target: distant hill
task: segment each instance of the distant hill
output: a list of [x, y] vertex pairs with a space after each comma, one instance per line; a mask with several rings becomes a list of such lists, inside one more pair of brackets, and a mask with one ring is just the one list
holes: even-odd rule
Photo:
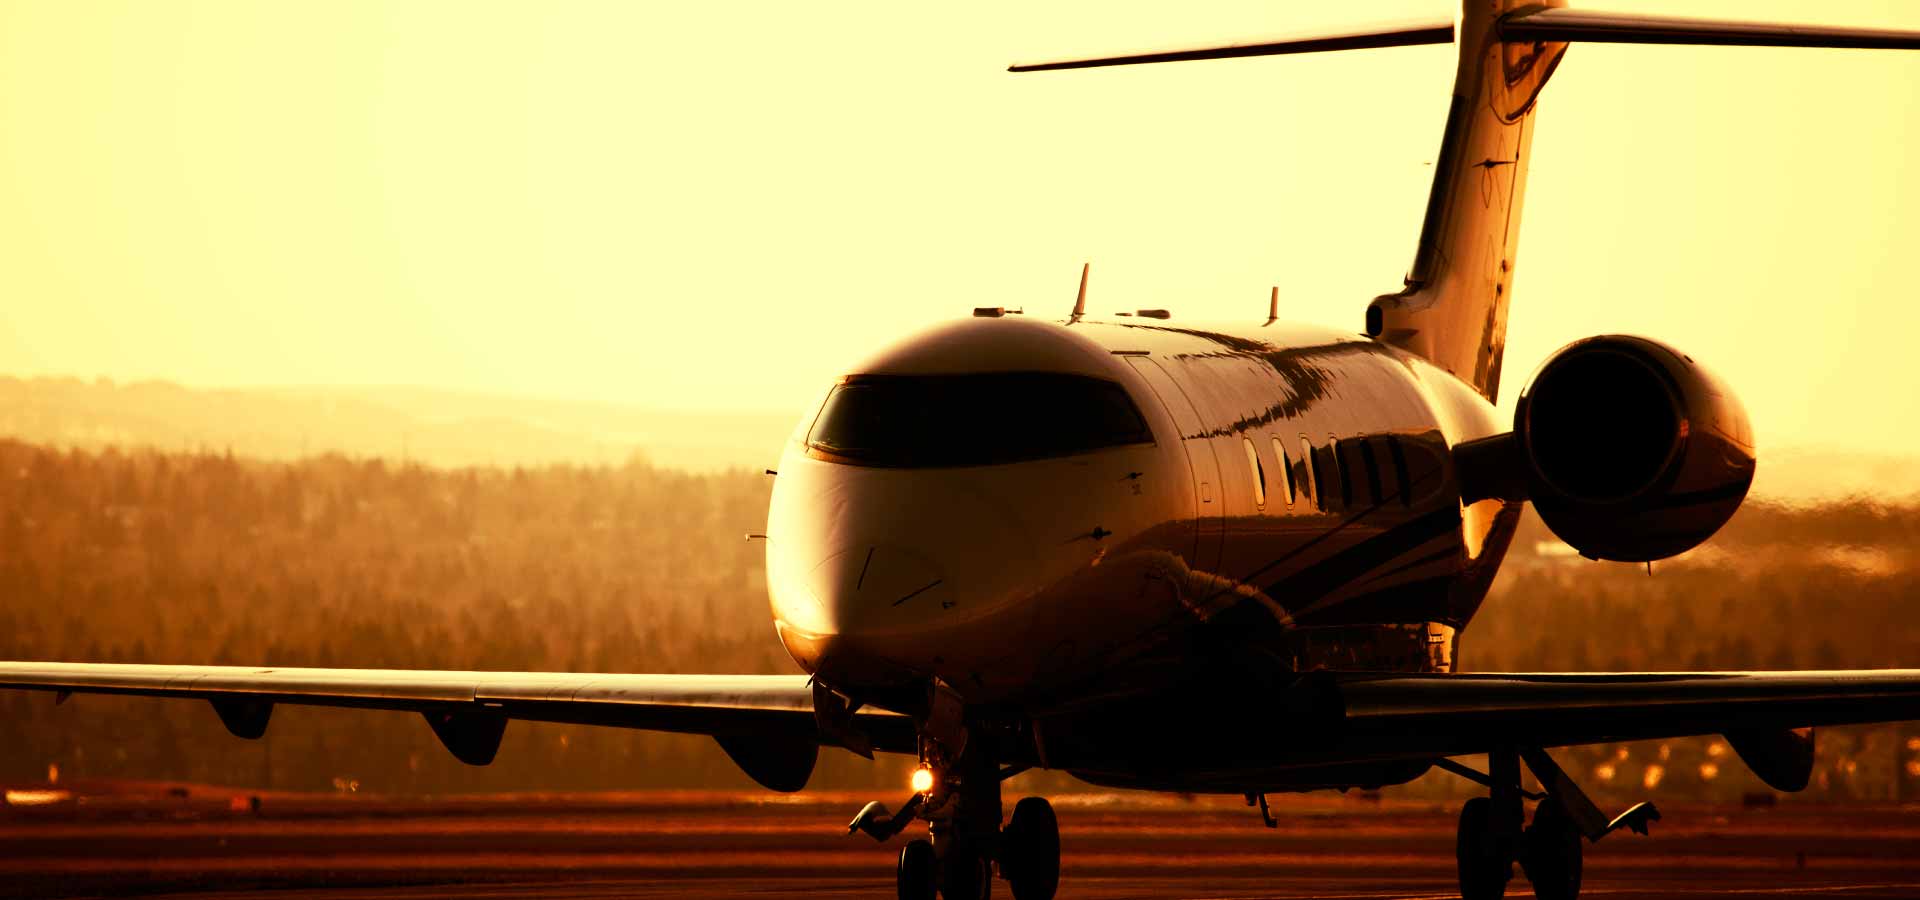
[[196, 389], [159, 381], [116, 383], [105, 380], [0, 377], [0, 435], [53, 446], [95, 448], [111, 445], [176, 450], [215, 449], [266, 459], [293, 459], [330, 453], [411, 460], [438, 466], [624, 463], [638, 457], [656, 465], [698, 471], [773, 466], [796, 417], [791, 413], [705, 413], [649, 410], [618, 405], [409, 388], [310, 388]]
[[[624, 463], [637, 457], [657, 465], [693, 471], [772, 467], [798, 412], [700, 413], [651, 410], [614, 404], [494, 395], [411, 387], [200, 389], [156, 381], [120, 384], [105, 380], [0, 377], [0, 435], [40, 444], [91, 449], [112, 445], [170, 450], [229, 449], [238, 455], [285, 460], [329, 453], [411, 460], [438, 466]], [[1818, 448], [1764, 448], [1754, 494], [1799, 502], [1863, 495], [1898, 501], [1920, 496], [1920, 457], [1897, 457]]]

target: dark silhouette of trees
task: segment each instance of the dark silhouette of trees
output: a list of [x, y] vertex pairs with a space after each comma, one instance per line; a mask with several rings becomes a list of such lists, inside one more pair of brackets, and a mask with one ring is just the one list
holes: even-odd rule
[[[770, 480], [744, 471], [699, 475], [632, 462], [623, 466], [449, 469], [335, 456], [267, 463], [220, 452], [60, 451], [0, 439], [0, 659], [526, 670], [777, 673], [795, 671], [771, 633], [760, 546], [740, 539], [763, 525]], [[1718, 538], [1686, 557], [1644, 568], [1590, 562], [1562, 554], [1536, 520], [1529, 517], [1492, 595], [1463, 637], [1459, 660], [1471, 671], [1920, 666], [1920, 632], [1907, 626], [1920, 591], [1920, 509], [1850, 501], [1804, 509], [1751, 501]], [[67, 778], [181, 779], [270, 788], [424, 793], [483, 790], [752, 786], [706, 738], [515, 722], [493, 767], [474, 769], [454, 762], [415, 715], [280, 707], [265, 741], [232, 739], [205, 703], [81, 696], [57, 706], [48, 694], [0, 693], [0, 781], [36, 780], [57, 764]], [[1662, 766], [1661, 794], [1726, 798], [1759, 785], [1710, 738], [1631, 746], [1556, 751], [1602, 790], [1641, 791], [1647, 766]], [[1908, 728], [1889, 726], [1826, 735], [1814, 797], [1888, 799], [1900, 788]], [[828, 750], [815, 784], [899, 788], [906, 761], [874, 765]], [[1448, 791], [1430, 779], [1409, 790]]]

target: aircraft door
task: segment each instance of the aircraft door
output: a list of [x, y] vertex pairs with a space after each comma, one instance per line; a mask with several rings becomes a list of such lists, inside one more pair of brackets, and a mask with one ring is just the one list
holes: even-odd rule
[[1146, 381], [1174, 421], [1180, 433], [1177, 438], [1188, 463], [1196, 500], [1194, 548], [1188, 559], [1190, 568], [1211, 573], [1218, 567], [1224, 534], [1223, 499], [1220, 493], [1220, 470], [1212, 441], [1200, 436], [1207, 432], [1198, 411], [1185, 392], [1163, 367], [1151, 358], [1130, 355], [1127, 360]]

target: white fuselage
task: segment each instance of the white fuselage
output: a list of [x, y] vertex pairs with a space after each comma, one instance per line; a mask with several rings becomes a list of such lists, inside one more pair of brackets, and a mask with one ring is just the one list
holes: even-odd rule
[[[769, 513], [767, 559], [772, 611], [781, 638], [798, 664], [838, 689], [855, 692], [940, 679], [972, 702], [1008, 702], [1088, 688], [1178, 645], [1181, 636], [1208, 623], [1253, 633], [1292, 668], [1450, 669], [1455, 634], [1476, 608], [1509, 537], [1516, 506], [1493, 500], [1463, 508], [1453, 486], [1450, 447], [1500, 430], [1491, 405], [1461, 382], [1408, 353], [1366, 338], [1298, 326], [1195, 328], [1148, 320], [1062, 323], [1010, 317], [966, 319], [911, 337], [849, 368], [840, 389], [877, 383], [890, 393], [867, 443], [902, 441], [898, 449], [835, 451], [830, 431], [852, 416], [830, 399], [804, 417], [783, 452]], [[1058, 432], [1096, 400], [1052, 387], [1062, 377], [1121, 388], [1146, 430], [1102, 446], [1014, 459], [967, 456], [979, 430], [979, 447], [1018, 448], [1027, 437], [1061, 447]]]

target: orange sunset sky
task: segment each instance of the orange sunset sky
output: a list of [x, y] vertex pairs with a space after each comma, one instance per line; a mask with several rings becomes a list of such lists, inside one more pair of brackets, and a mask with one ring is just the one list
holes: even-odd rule
[[[1226, 39], [1448, 11], [1445, 2], [886, 3], [2, 2], [0, 15], [0, 374], [172, 379], [194, 385], [422, 385], [682, 408], [798, 410], [846, 361], [906, 331], [989, 304], [1064, 315], [1082, 260], [1092, 260], [1094, 310], [1168, 306], [1178, 322], [1264, 318], [1268, 286], [1279, 285], [1284, 316], [1358, 329], [1367, 299], [1396, 288], [1411, 254], [1450, 86], [1451, 46], [1018, 76], [1003, 71], [1011, 60]], [[1919, 430], [1920, 52], [1574, 46], [1541, 103], [1511, 322], [1504, 397], [1555, 347], [1591, 332], [1630, 331], [1665, 338], [1722, 371], [1746, 399], [1763, 443], [1906, 452]], [[1605, 8], [1920, 28], [1920, 4], [1907, 0], [1610, 0]]]

